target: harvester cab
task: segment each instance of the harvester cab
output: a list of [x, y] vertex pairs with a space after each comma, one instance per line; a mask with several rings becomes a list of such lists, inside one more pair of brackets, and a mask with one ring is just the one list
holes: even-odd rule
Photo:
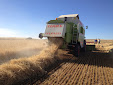
[[47, 37], [48, 39], [51, 38], [62, 38], [64, 42], [63, 43], [62, 49], [63, 48], [69, 48], [73, 49], [75, 55], [78, 56], [79, 56], [80, 50], [85, 51], [86, 49], [85, 33], [85, 31], [84, 27], [82, 23], [79, 19], [79, 15], [77, 14], [72, 14], [68, 15], [62, 15], [57, 18], [55, 19], [57, 20], [51, 20], [47, 22], [45, 33], [40, 33], [39, 36], [40, 38]]

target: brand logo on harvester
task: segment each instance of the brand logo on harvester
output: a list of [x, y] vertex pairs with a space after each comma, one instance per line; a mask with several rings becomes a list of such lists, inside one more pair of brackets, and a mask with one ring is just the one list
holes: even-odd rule
[[47, 25], [48, 28], [51, 28], [62, 27], [62, 25]]

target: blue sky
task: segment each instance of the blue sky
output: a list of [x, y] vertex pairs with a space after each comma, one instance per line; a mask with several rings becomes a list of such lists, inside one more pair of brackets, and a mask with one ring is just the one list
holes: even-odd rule
[[59, 16], [61, 15], [70, 14], [79, 14], [80, 19], [84, 25], [84, 26], [88, 25], [88, 29], [86, 31], [86, 38], [89, 39], [93, 39], [97, 38], [104, 39], [113, 39], [113, 0], [0, 0], [0, 37], [29, 37], [38, 38], [38, 34], [45, 31], [46, 23], [48, 21], [54, 19]]

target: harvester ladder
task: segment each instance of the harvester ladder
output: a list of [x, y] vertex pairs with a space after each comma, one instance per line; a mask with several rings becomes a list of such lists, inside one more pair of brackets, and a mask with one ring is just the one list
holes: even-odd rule
[[[72, 40], [72, 44], [77, 44], [78, 36], [78, 32], [77, 27], [73, 27], [73, 33]], [[75, 41], [75, 39], [76, 39], [76, 40]]]

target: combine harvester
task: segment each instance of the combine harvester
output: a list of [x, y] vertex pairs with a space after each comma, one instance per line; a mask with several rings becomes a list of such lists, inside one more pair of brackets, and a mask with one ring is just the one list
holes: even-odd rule
[[[73, 54], [76, 56], [79, 56], [80, 51], [84, 51], [85, 53], [86, 49], [86, 44], [85, 35], [85, 31], [84, 27], [82, 23], [79, 19], [79, 15], [77, 14], [72, 14], [70, 15], [62, 15], [57, 18], [55, 19], [57, 20], [51, 20], [47, 22], [47, 24], [46, 28], [45, 33], [41, 33], [39, 34], [39, 38], [47, 37], [49, 41], [50, 42], [51, 42], [51, 38], [62, 38], [63, 40], [63, 46], [61, 48], [65, 49], [69, 48], [69, 49], [73, 50]], [[87, 30], [87, 25], [86, 28]], [[58, 42], [60, 41], [55, 41]]]

